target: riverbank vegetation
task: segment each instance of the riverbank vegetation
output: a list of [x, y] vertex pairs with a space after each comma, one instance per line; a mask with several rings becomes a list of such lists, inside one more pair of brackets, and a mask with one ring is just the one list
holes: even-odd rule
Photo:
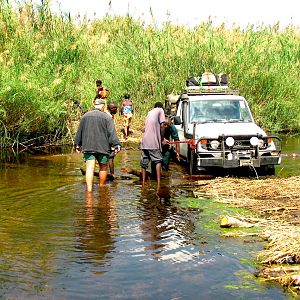
[[41, 1], [41, 5], [35, 6], [29, 1], [14, 7], [9, 0], [0, 0], [0, 147], [30, 145], [61, 142], [71, 143], [74, 133], [74, 125], [82, 113], [90, 108], [94, 94], [96, 79], [101, 79], [112, 91], [110, 99], [117, 102], [121, 101], [124, 93], [129, 92], [134, 100], [136, 108], [135, 119], [142, 122], [147, 112], [156, 101], [164, 101], [167, 94], [180, 92], [184, 87], [186, 78], [207, 71], [227, 73], [231, 87], [236, 88], [248, 99], [256, 121], [270, 132], [300, 132], [300, 98], [298, 77], [300, 61], [299, 43], [300, 39], [299, 29], [290, 26], [281, 31], [278, 26], [255, 28], [251, 26], [245, 28], [233, 27], [228, 29], [224, 26], [215, 27], [209, 21], [200, 24], [192, 29], [167, 23], [160, 29], [154, 25], [146, 26], [139, 20], [135, 20], [129, 15], [124, 17], [108, 16], [100, 20], [76, 20], [65, 14], [56, 15], [51, 12], [47, 1]]
[[234, 216], [243, 223], [254, 225], [257, 229], [249, 233], [245, 228], [239, 228], [235, 231], [223, 232], [223, 236], [232, 238], [233, 237], [246, 238], [252, 236], [256, 236], [266, 241], [265, 248], [257, 256], [257, 261], [261, 266], [256, 275], [269, 281], [277, 281], [281, 284], [288, 287], [292, 291], [297, 291], [298, 295], [300, 290], [300, 232], [299, 228], [300, 222], [300, 175], [287, 178], [280, 178], [272, 177], [265, 179], [225, 178], [217, 178], [213, 180], [202, 180], [193, 185], [193, 192], [195, 197], [207, 197], [221, 203], [225, 203], [232, 207], [244, 208], [250, 211], [248, 216], [244, 215]]

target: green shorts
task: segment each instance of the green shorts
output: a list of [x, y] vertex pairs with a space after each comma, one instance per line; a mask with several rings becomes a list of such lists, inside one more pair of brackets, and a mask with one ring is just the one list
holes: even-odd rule
[[98, 163], [107, 164], [109, 161], [109, 155], [100, 153], [93, 153], [87, 152], [89, 153], [84, 153], [83, 156], [85, 163], [88, 160], [97, 160]]

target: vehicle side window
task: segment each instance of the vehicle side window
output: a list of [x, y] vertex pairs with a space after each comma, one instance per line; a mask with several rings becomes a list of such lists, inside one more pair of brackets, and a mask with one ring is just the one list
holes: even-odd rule
[[250, 122], [251, 120], [249, 113], [249, 111], [244, 102], [245, 101], [241, 101], [239, 102], [240, 106], [240, 112], [241, 118], [243, 121]]
[[197, 102], [191, 102], [190, 105], [190, 122], [202, 122], [206, 120], [205, 113], [203, 106], [203, 101], [199, 101]]

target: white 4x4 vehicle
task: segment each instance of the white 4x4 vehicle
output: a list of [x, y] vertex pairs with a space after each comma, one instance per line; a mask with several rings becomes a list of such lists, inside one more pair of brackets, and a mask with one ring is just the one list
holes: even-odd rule
[[227, 85], [218, 85], [212, 86], [209, 85], [205, 86], [192, 86], [187, 88], [176, 100], [176, 106], [174, 118], [174, 124], [177, 129], [180, 141], [180, 156], [189, 163], [190, 174], [204, 169], [215, 168], [222, 168], [222, 169], [250, 167], [257, 171], [261, 175], [275, 175], [275, 170], [274, 166], [281, 163], [281, 142], [278, 136], [268, 136], [265, 131], [258, 126], [254, 121], [246, 99], [239, 95], [237, 91], [230, 90]]

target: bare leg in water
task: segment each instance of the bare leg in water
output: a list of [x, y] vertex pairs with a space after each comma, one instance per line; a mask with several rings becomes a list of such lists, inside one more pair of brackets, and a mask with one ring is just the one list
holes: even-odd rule
[[161, 163], [157, 163], [156, 166], [156, 172], [157, 188], [161, 187], [160, 186], [161, 174], [161, 168], [162, 164]]
[[[87, 160], [86, 163], [86, 190], [91, 193], [93, 186], [95, 164], [96, 161], [94, 160]], [[106, 184], [106, 182], [108, 171], [108, 164], [99, 163], [99, 185], [102, 186]]]
[[109, 161], [109, 165], [110, 173], [114, 178], [114, 158], [110, 158]]
[[106, 183], [106, 181], [108, 173], [108, 164], [99, 163], [99, 184], [100, 186], [104, 186]]
[[146, 179], [147, 170], [144, 168], [141, 169], [142, 177], [142, 185], [145, 185]]
[[[161, 165], [162, 165], [161, 163], [157, 163], [155, 166], [156, 176], [157, 185], [158, 189], [160, 187], [161, 175]], [[146, 181], [147, 177], [147, 170], [144, 168], [141, 169], [142, 177], [142, 185], [144, 185]], [[152, 166], [154, 167], [154, 163]]]
[[93, 187], [94, 172], [95, 166], [95, 160], [87, 160], [86, 163], [86, 172], [85, 176], [86, 180], [86, 191], [91, 192]]

